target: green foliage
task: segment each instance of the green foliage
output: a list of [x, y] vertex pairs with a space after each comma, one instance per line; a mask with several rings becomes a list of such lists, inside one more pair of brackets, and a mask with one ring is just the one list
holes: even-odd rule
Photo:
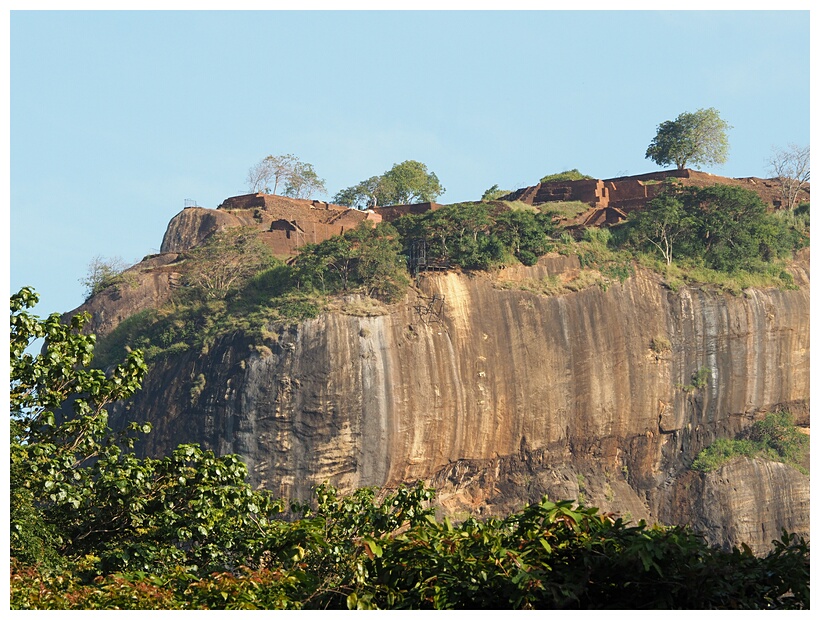
[[736, 456], [751, 458], [760, 457], [789, 464], [806, 473], [802, 465], [809, 447], [809, 437], [801, 432], [794, 424], [792, 415], [786, 409], [768, 414], [761, 420], [756, 421], [750, 428], [737, 439], [719, 439], [699, 453], [692, 465], [693, 469], [706, 472], [715, 470]]
[[532, 265], [536, 263], [539, 257], [549, 251], [552, 245], [548, 235], [553, 230], [551, 218], [542, 214], [519, 210], [510, 210], [498, 214], [495, 218], [494, 234], [513, 254], [520, 262], [526, 265]]
[[306, 199], [310, 198], [317, 193], [321, 195], [326, 193], [325, 179], [319, 178], [312, 165], [308, 163], [296, 162], [286, 182], [284, 195], [299, 199]]
[[417, 202], [433, 202], [445, 191], [434, 172], [429, 172], [425, 164], [411, 159], [395, 165], [380, 176], [372, 177], [353, 186], [339, 191], [332, 199], [334, 203], [361, 209], [379, 205], [406, 204]]
[[408, 284], [405, 262], [400, 253], [401, 247], [397, 232], [390, 224], [384, 223], [374, 227], [369, 221], [356, 228], [317, 244], [309, 244], [303, 247], [294, 263], [293, 277], [300, 287], [319, 291], [323, 294], [346, 292], [361, 288], [368, 295], [392, 303], [402, 297]]
[[759, 445], [765, 450], [773, 450], [785, 463], [799, 463], [804, 457], [809, 445], [809, 437], [801, 432], [794, 424], [792, 415], [786, 410], [780, 410], [766, 415], [763, 419], [754, 423], [748, 432], [748, 439]]
[[516, 259], [522, 263], [532, 265], [553, 246], [549, 236], [555, 230], [550, 216], [535, 211], [519, 209], [499, 211], [486, 203], [472, 202], [444, 206], [439, 209], [421, 214], [404, 216], [395, 221], [394, 225], [403, 238], [407, 252], [412, 241], [423, 239], [426, 243], [428, 261], [440, 261], [467, 269], [486, 269]]
[[[296, 283], [292, 280], [290, 267], [282, 265], [263, 272], [252, 278], [241, 288], [234, 291], [223, 300], [178, 299], [157, 310], [148, 309], [131, 316], [119, 324], [113, 331], [100, 341], [97, 354], [98, 366], [105, 367], [117, 362], [126, 350], [138, 348], [143, 350], [147, 362], [190, 350], [199, 351], [209, 346], [216, 338], [227, 333], [240, 332], [264, 338], [264, 331], [278, 325], [286, 325], [318, 316], [325, 302], [320, 296], [296, 289]], [[280, 279], [282, 272], [286, 272], [288, 280], [294, 283], [283, 289]]]
[[674, 257], [723, 272], [748, 271], [763, 271], [769, 263], [786, 256], [806, 242], [805, 237], [783, 219], [768, 213], [764, 204], [758, 195], [739, 186], [716, 185], [700, 188], [674, 188], [650, 202], [646, 209], [633, 212], [618, 232], [619, 243], [646, 252], [659, 253], [670, 266]]
[[[10, 298], [10, 444], [11, 517], [10, 542], [12, 554], [25, 560], [53, 564], [57, 556], [55, 548], [66, 543], [65, 535], [49, 516], [81, 505], [94, 476], [84, 464], [93, 460], [100, 461], [119, 451], [118, 443], [129, 444], [128, 436], [112, 437], [109, 432], [106, 405], [131, 396], [138, 388], [147, 368], [140, 353], [134, 352], [107, 374], [91, 367], [96, 336], [82, 334], [82, 328], [90, 317], [86, 314], [76, 316], [66, 325], [56, 313], [43, 320], [27, 312], [39, 301], [33, 289], [24, 288]], [[26, 349], [38, 338], [44, 338], [42, 353], [37, 355], [26, 354]], [[65, 405], [69, 402], [71, 411], [67, 415]]]
[[545, 176], [540, 179], [540, 183], [567, 181], [590, 180], [595, 178], [581, 173], [578, 169], [573, 169]]
[[47, 574], [13, 562], [11, 607], [15, 609], [626, 609], [736, 609], [807, 608], [809, 604], [809, 546], [804, 540], [785, 533], [765, 558], [756, 558], [746, 546], [728, 553], [706, 546], [702, 538], [684, 527], [633, 525], [611, 515], [600, 515], [596, 508], [574, 507], [571, 501], [551, 502], [545, 498], [504, 519], [466, 520], [459, 525], [437, 520], [428, 504], [434, 494], [421, 485], [400, 489], [377, 501], [374, 489], [363, 489], [343, 498], [331, 486], [321, 485], [316, 492], [316, 509], [296, 505], [294, 521], [270, 521], [262, 527], [253, 551], [259, 558], [234, 569], [204, 573], [181, 567], [164, 570], [118, 572], [89, 579], [79, 571]]
[[[107, 572], [123, 570], [164, 571], [181, 565], [194, 572], [235, 566], [239, 554], [244, 560], [254, 547], [254, 536], [283, 508], [267, 494], [253, 492], [245, 481], [247, 467], [234, 455], [217, 457], [194, 446], [179, 446], [170, 457], [158, 460], [137, 458], [130, 453], [135, 433], [148, 433], [151, 426], [131, 424], [123, 433], [115, 434], [109, 430], [106, 406], [135, 394], [147, 369], [140, 352], [134, 352], [108, 373], [92, 368], [95, 336], [80, 333], [88, 315], [78, 315], [65, 325], [56, 313], [43, 320], [27, 312], [38, 300], [33, 290], [25, 288], [11, 298], [10, 399], [11, 507], [10, 545], [12, 557], [25, 564], [56, 568], [73, 564], [93, 555], [95, 559], [85, 570]], [[43, 352], [35, 356], [24, 351], [36, 338], [44, 338]]]
[[[186, 262], [185, 288], [178, 290], [170, 303], [159, 309], [142, 311], [123, 321], [100, 344], [98, 355], [101, 365], [108, 365], [118, 360], [124, 350], [138, 348], [143, 349], [147, 360], [190, 350], [201, 350], [223, 334], [239, 331], [265, 338], [265, 331], [276, 325], [283, 325], [315, 317], [327, 303], [327, 295], [358, 292], [389, 303], [399, 300], [405, 293], [408, 281], [405, 263], [397, 233], [388, 223], [373, 226], [370, 221], [361, 226], [318, 244], [306, 244], [292, 265], [286, 265], [271, 256], [267, 247], [249, 232], [230, 230], [230, 236], [216, 239], [201, 249], [195, 248]], [[233, 271], [227, 268], [237, 262]]]
[[384, 183], [382, 176], [373, 176], [353, 186], [341, 190], [331, 198], [333, 203], [350, 207], [362, 210], [378, 206], [382, 200], [386, 198], [383, 188]]
[[215, 299], [224, 298], [230, 290], [237, 288], [258, 272], [277, 263], [270, 248], [259, 238], [257, 230], [252, 227], [232, 227], [214, 233], [203, 243], [194, 247], [185, 254], [185, 264], [184, 283], [204, 299]]
[[732, 127], [722, 119], [715, 108], [698, 109], [695, 113], [684, 112], [673, 121], [665, 121], [658, 126], [656, 135], [647, 149], [645, 157], [662, 166], [674, 164], [681, 170], [688, 164], [692, 165], [703, 164], [723, 164], [727, 161], [729, 148], [727, 132]]
[[508, 190], [499, 189], [499, 185], [495, 184], [483, 192], [481, 199], [483, 201], [492, 201], [496, 200], [512, 192]]
[[708, 379], [711, 375], [711, 370], [707, 367], [699, 367], [698, 370], [692, 373], [690, 383], [688, 384], [676, 384], [676, 387], [686, 392], [691, 392], [705, 388], [708, 384]]

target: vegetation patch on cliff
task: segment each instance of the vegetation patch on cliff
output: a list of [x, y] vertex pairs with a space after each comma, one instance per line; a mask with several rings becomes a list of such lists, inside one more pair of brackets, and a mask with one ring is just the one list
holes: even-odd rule
[[800, 431], [794, 424], [792, 415], [785, 410], [767, 414], [763, 419], [756, 422], [740, 437], [735, 439], [719, 439], [699, 453], [692, 465], [693, 470], [705, 472], [713, 471], [736, 457], [761, 458], [785, 463], [808, 475], [808, 471], [803, 465], [809, 446], [809, 437]]

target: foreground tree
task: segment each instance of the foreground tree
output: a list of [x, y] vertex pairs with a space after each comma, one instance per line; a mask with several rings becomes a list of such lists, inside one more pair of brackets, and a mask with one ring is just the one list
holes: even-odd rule
[[411, 159], [394, 166], [380, 176], [372, 177], [353, 186], [339, 191], [332, 199], [334, 203], [360, 209], [382, 205], [404, 204], [435, 201], [445, 190], [435, 173], [429, 172], [425, 164]]
[[647, 149], [645, 157], [662, 166], [674, 164], [680, 171], [688, 165], [705, 164], [703, 165], [722, 164], [727, 161], [729, 148], [727, 132], [732, 127], [722, 119], [715, 108], [700, 109], [693, 113], [684, 112], [673, 121], [665, 121], [658, 126], [656, 135]]
[[797, 203], [797, 198], [800, 192], [808, 186], [810, 178], [810, 146], [801, 147], [790, 143], [787, 147], [775, 150], [769, 160], [769, 168], [774, 177], [781, 183], [782, 204], [787, 210], [793, 211]]
[[[78, 315], [65, 324], [56, 313], [43, 320], [28, 313], [39, 299], [32, 289], [25, 288], [11, 297], [10, 376], [10, 548], [13, 561], [36, 568], [38, 574], [65, 569], [97, 575], [120, 570], [151, 571], [157, 575], [184, 566], [190, 573], [203, 575], [248, 561], [250, 538], [283, 508], [266, 494], [252, 492], [245, 480], [247, 468], [235, 455], [217, 457], [192, 445], [181, 445], [166, 459], [139, 459], [129, 452], [137, 433], [150, 432], [150, 426], [131, 424], [121, 433], [113, 433], [108, 425], [107, 405], [131, 397], [139, 388], [147, 370], [141, 351], [133, 351], [108, 373], [92, 367], [96, 336], [81, 333], [89, 315]], [[44, 338], [42, 353], [34, 356], [25, 351], [37, 338]]]
[[[107, 458], [119, 450], [108, 429], [107, 404], [129, 397], [138, 389], [146, 369], [141, 353], [133, 352], [107, 375], [103, 371], [91, 368], [96, 336], [81, 334], [89, 315], [77, 315], [66, 325], [56, 312], [43, 321], [27, 312], [38, 302], [38, 296], [28, 287], [11, 297], [10, 367], [11, 513], [10, 539], [12, 555], [30, 562], [53, 563], [58, 556], [57, 549], [68, 543], [52, 517], [59, 515], [68, 507], [78, 508], [85, 499], [91, 478], [86, 463]], [[25, 351], [38, 338], [44, 338], [42, 353], [34, 356]], [[63, 406], [71, 399], [71, 416], [67, 417]]]

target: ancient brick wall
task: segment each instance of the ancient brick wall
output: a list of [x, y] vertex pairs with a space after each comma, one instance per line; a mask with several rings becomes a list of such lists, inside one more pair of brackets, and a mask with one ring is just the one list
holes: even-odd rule
[[216, 210], [221, 216], [223, 226], [253, 226], [262, 230], [261, 239], [280, 257], [294, 256], [305, 243], [319, 243], [333, 236], [355, 228], [363, 221], [368, 220], [376, 224], [382, 221], [381, 215], [372, 211], [362, 211], [317, 200], [299, 199], [257, 193], [231, 197], [222, 202]]
[[[603, 180], [558, 181], [540, 184], [518, 190], [503, 197], [503, 200], [523, 202], [534, 205], [557, 201], [582, 201], [594, 208], [614, 207], [625, 212], [641, 208], [665, 189], [670, 179], [676, 179], [681, 185], [702, 187], [719, 183], [744, 187], [758, 194], [764, 202], [775, 208], [781, 207], [780, 185], [777, 179], [743, 178], [732, 178], [722, 177], [699, 171], [674, 169], [632, 176], [617, 177]], [[798, 201], [809, 201], [810, 196], [808, 188], [799, 194]]]

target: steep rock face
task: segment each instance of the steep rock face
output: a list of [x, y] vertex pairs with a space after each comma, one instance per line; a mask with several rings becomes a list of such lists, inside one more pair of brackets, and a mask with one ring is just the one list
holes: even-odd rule
[[178, 257], [176, 253], [166, 253], [147, 257], [137, 264], [124, 271], [119, 283], [108, 287], [74, 310], [62, 316], [66, 319], [81, 312], [88, 312], [92, 318], [86, 328], [100, 337], [107, 335], [124, 320], [142, 310], [159, 307], [170, 299], [172, 290], [179, 277], [178, 271], [174, 264]]
[[[238, 334], [222, 339], [205, 354], [193, 351], [157, 364], [137, 398], [117, 417], [151, 420], [155, 430], [140, 442], [145, 453], [164, 454], [181, 442], [198, 442], [220, 453], [238, 452], [247, 461], [253, 483], [289, 497], [308, 499], [312, 485], [328, 480], [346, 490], [365, 485], [393, 486], [422, 478], [439, 488], [439, 504], [450, 513], [504, 514], [547, 493], [553, 498], [577, 498], [632, 517], [700, 525], [722, 544], [743, 536], [756, 548], [766, 548], [784, 520], [808, 535], [808, 489], [797, 471], [780, 465], [753, 465], [747, 470], [726, 469], [706, 477], [687, 470], [697, 452], [717, 438], [733, 436], [776, 405], [791, 404], [800, 424], [808, 426], [809, 372], [809, 316], [808, 255], [794, 270], [800, 290], [752, 290], [739, 298], [692, 286], [670, 292], [653, 273], [641, 271], [624, 282], [554, 297], [498, 288], [499, 282], [566, 274], [579, 268], [575, 258], [549, 257], [534, 267], [504, 270], [497, 275], [436, 274], [422, 278], [419, 289], [381, 316], [360, 317], [334, 311], [271, 335], [265, 342], [253, 342]], [[773, 513], [764, 529], [744, 527], [751, 506], [740, 493], [719, 492], [726, 476], [762, 499], [789, 493], [790, 517]], [[711, 373], [703, 389], [683, 389], [703, 366]], [[443, 300], [441, 315], [425, 313], [434, 297]], [[669, 349], [653, 346], [653, 342], [669, 341]], [[696, 494], [693, 475], [704, 487]]]
[[180, 253], [198, 245], [207, 237], [214, 232], [226, 228], [238, 226], [253, 226], [257, 224], [250, 211], [231, 212], [197, 207], [191, 207], [185, 209], [172, 218], [164, 235], [160, 250], [163, 253]]
[[710, 544], [723, 546], [728, 549], [746, 542], [755, 554], [763, 554], [771, 549], [771, 540], [780, 538], [782, 527], [791, 532], [809, 533], [809, 478], [784, 464], [741, 457], [704, 476], [691, 472], [682, 477], [659, 510], [660, 520], [672, 523], [690, 523], [694, 528], [703, 533]]

